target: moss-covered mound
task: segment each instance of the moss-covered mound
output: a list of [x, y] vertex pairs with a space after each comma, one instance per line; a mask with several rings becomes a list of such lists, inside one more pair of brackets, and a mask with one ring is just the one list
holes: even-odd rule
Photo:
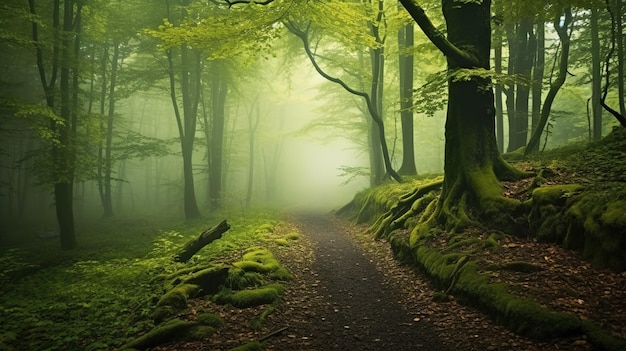
[[[389, 241], [397, 258], [418, 266], [440, 285], [444, 295], [453, 294], [460, 300], [480, 308], [494, 319], [517, 333], [541, 339], [583, 334], [598, 350], [626, 350], [626, 342], [616, 337], [592, 322], [581, 319], [571, 313], [555, 312], [529, 298], [511, 291], [507, 285], [491, 278], [490, 272], [497, 271], [533, 274], [542, 270], [539, 265], [517, 260], [504, 260], [496, 264], [482, 258], [484, 254], [498, 256], [500, 234], [526, 233], [542, 241], [556, 242], [566, 248], [577, 250], [597, 267], [608, 267], [619, 272], [626, 269], [626, 173], [626, 132], [620, 130], [614, 132], [602, 142], [585, 146], [567, 157], [561, 157], [547, 165], [545, 159], [525, 160], [527, 169], [544, 169], [531, 183], [507, 184], [506, 194], [523, 203], [517, 207], [521, 211], [515, 221], [521, 228], [513, 233], [503, 233], [490, 229], [481, 218], [472, 218], [475, 228], [461, 228], [454, 234], [443, 232], [442, 228], [432, 227], [428, 233], [411, 234], [427, 216], [437, 202], [441, 178], [409, 181], [403, 184], [388, 184], [361, 192], [338, 213], [362, 223], [370, 223], [370, 232], [377, 238], [384, 238]], [[592, 180], [581, 176], [582, 171], [595, 176]], [[575, 163], [574, 170], [567, 174], [569, 162]], [[603, 174], [594, 173], [596, 169], [603, 169]], [[484, 233], [477, 237], [471, 231]], [[610, 162], [618, 156], [618, 161]]]
[[626, 271], [626, 183], [606, 183], [598, 185], [592, 185], [584, 189], [579, 185], [566, 185], [541, 187], [533, 191], [532, 202], [532, 210], [529, 217], [531, 230], [539, 240], [549, 241], [561, 244], [566, 248], [573, 249], [580, 251], [583, 257], [599, 267], [607, 267], [616, 271]]

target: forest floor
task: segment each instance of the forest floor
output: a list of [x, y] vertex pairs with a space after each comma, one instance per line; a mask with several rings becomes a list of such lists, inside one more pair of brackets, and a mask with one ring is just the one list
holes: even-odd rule
[[[366, 232], [366, 227], [354, 225], [331, 215], [295, 215], [276, 230], [288, 232], [296, 230], [302, 234], [302, 239], [288, 247], [277, 247], [271, 250], [293, 275], [280, 302], [261, 327], [250, 324], [262, 313], [263, 308], [239, 309], [228, 306], [217, 306], [217, 312], [226, 322], [226, 326], [217, 330], [207, 345], [191, 342], [164, 345], [154, 350], [227, 350], [253, 340], [264, 340], [266, 350], [470, 350], [593, 350], [584, 337], [563, 338], [539, 342], [517, 335], [495, 323], [477, 309], [461, 305], [451, 295], [443, 302], [432, 298], [442, 292], [415, 268], [398, 263], [394, 258], [387, 242], [373, 240]], [[617, 335], [626, 336], [626, 276], [592, 268], [590, 264], [579, 259], [576, 254], [548, 244], [541, 244], [536, 241], [510, 237], [503, 245], [502, 259], [530, 261], [546, 269], [526, 275], [520, 280], [519, 276], [502, 274], [499, 278], [520, 295], [530, 297], [555, 310], [575, 313], [581, 318], [590, 319]]]

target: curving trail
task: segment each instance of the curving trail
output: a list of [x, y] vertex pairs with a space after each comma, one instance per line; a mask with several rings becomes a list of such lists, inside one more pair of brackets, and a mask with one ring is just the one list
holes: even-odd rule
[[307, 292], [300, 291], [301, 305], [314, 305], [314, 310], [304, 310], [304, 319], [292, 318], [289, 335], [293, 341], [289, 344], [277, 345], [271, 349], [328, 350], [449, 350], [437, 336], [432, 325], [411, 314], [403, 308], [400, 293], [386, 283], [384, 276], [362, 250], [354, 245], [347, 233], [328, 216], [310, 214], [295, 216], [293, 222], [305, 238], [311, 241], [314, 247], [309, 268], [304, 268], [305, 273], [298, 278], [303, 280], [303, 288]]

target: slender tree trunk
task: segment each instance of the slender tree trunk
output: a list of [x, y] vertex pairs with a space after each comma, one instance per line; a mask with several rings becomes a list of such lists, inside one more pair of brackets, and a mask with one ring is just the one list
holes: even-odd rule
[[119, 56], [119, 50], [120, 44], [116, 42], [113, 45], [113, 53], [111, 67], [109, 93], [108, 97], [109, 99], [106, 132], [104, 163], [104, 181], [103, 192], [104, 198], [103, 205], [103, 217], [106, 218], [113, 216], [112, 193], [112, 169], [113, 165], [112, 158], [112, 147], [115, 111], [115, 93]]
[[536, 24], [536, 45], [535, 62], [533, 70], [533, 75], [531, 87], [532, 87], [532, 130], [535, 130], [540, 119], [542, 99], [543, 81], [543, 77], [545, 70], [545, 23], [541, 21]]
[[623, 23], [623, 0], [615, 0], [615, 5], [616, 33], [617, 50], [618, 66], [618, 78], [617, 82], [619, 107], [621, 116], [626, 116], [625, 90], [624, 87], [624, 46]]
[[[517, 143], [517, 122], [515, 106], [515, 102], [516, 84], [509, 84], [504, 89], [504, 93], [506, 97], [506, 106], [508, 126], [508, 139], [507, 152], [511, 152], [515, 150], [515, 146]], [[506, 24], [505, 30], [508, 46], [508, 56], [507, 73], [510, 77], [515, 75], [517, 66], [516, 61], [517, 57], [516, 52], [519, 51], [517, 47], [517, 42], [515, 38], [516, 25], [512, 24]]]
[[400, 28], [398, 32], [398, 36], [399, 58], [398, 57], [399, 67], [400, 109], [402, 132], [402, 163], [398, 171], [399, 175], [417, 175], [415, 159], [414, 139], [413, 100], [413, 53], [408, 51], [413, 49], [414, 41], [414, 29], [412, 23]]
[[[170, 82], [170, 96], [174, 110], [178, 129], [183, 161], [183, 183], [184, 198], [183, 203], [185, 216], [187, 220], [191, 220], [200, 216], [195, 196], [192, 156], [193, 154], [193, 143], [195, 136], [195, 128], [196, 128], [194, 115], [191, 110], [183, 111], [184, 115], [181, 115], [178, 105], [178, 100], [176, 90], [176, 79], [174, 62], [173, 57], [173, 49], [167, 50], [168, 66], [168, 74]], [[190, 103], [189, 76], [189, 69], [187, 60], [183, 59], [188, 57], [182, 51], [186, 52], [187, 48], [181, 46], [181, 85], [182, 95], [184, 96], [183, 109], [189, 109], [194, 105]]]
[[100, 114], [99, 123], [100, 139], [98, 145], [97, 181], [99, 197], [104, 210], [106, 207], [106, 200], [104, 183], [105, 147], [106, 133], [104, 116], [106, 111], [107, 79], [107, 66], [109, 55], [108, 49], [109, 47], [107, 43], [102, 48], [102, 54], [100, 62], [101, 81], [100, 92]]
[[530, 88], [528, 84], [531, 79], [531, 72], [535, 53], [534, 42], [533, 25], [532, 20], [524, 19], [515, 28], [514, 33], [509, 33], [510, 37], [510, 42], [514, 41], [515, 45], [510, 45], [510, 64], [513, 65], [509, 71], [523, 80], [515, 85], [515, 92], [514, 101], [508, 102], [510, 107], [514, 103], [514, 113], [509, 115], [509, 141], [508, 152], [513, 151], [521, 147], [525, 146], [528, 134], [529, 108], [529, 98]]
[[530, 154], [539, 150], [539, 142], [545, 126], [548, 120], [551, 110], [552, 104], [559, 90], [565, 82], [567, 75], [567, 70], [570, 46], [570, 41], [568, 29], [572, 21], [572, 17], [571, 8], [564, 9], [565, 18], [561, 22], [561, 16], [557, 15], [554, 20], [553, 24], [558, 34], [561, 45], [561, 53], [559, 67], [559, 72], [556, 79], [552, 84], [546, 96], [542, 110], [541, 117], [536, 128], [533, 132], [530, 140], [525, 151], [525, 154]]
[[[496, 119], [496, 135], [497, 145], [499, 152], [504, 152], [504, 127], [503, 98], [502, 100], [503, 89], [502, 85], [499, 84], [495, 86], [495, 97]], [[502, 56], [503, 38], [503, 31], [502, 24], [498, 24], [494, 30], [494, 69], [497, 75], [502, 74], [502, 64], [503, 60]], [[502, 4], [499, 0], [496, 4], [496, 17], [503, 17], [503, 13]]]
[[225, 110], [227, 94], [227, 83], [226, 78], [223, 73], [224, 68], [214, 61], [214, 71], [215, 73], [212, 84], [212, 123], [211, 138], [210, 161], [209, 175], [210, 179], [209, 189], [210, 203], [210, 208], [219, 208], [221, 204], [222, 188], [224, 140], [225, 122]]
[[592, 135], [594, 140], [599, 140], [602, 135], [602, 107], [600, 103], [601, 97], [601, 84], [602, 80], [601, 69], [600, 44], [599, 31], [599, 16], [598, 9], [592, 7], [590, 21], [591, 41], [591, 52], [592, 60], [591, 64], [592, 88], [591, 100], [592, 112]]
[[[371, 69], [372, 78], [370, 88], [370, 95], [373, 107], [381, 121], [383, 120], [384, 110], [383, 106], [384, 74], [385, 63], [384, 54], [384, 43], [380, 35], [380, 30], [379, 26], [382, 25], [382, 20], [384, 4], [384, 0], [378, 0], [376, 23], [369, 23], [370, 31], [372, 35], [380, 46], [380, 47], [370, 49]], [[374, 160], [375, 167], [372, 171], [372, 184], [377, 185], [383, 181], [385, 167], [379, 162], [384, 161], [380, 156], [380, 152], [375, 150], [381, 150], [384, 142], [384, 130], [381, 134], [381, 125], [378, 123], [371, 123], [371, 135], [372, 155], [377, 155]]]
[[[250, 206], [252, 198], [253, 188], [254, 174], [255, 152], [255, 140], [256, 132], [258, 128], [260, 120], [260, 108], [255, 99], [255, 103], [249, 112], [248, 117], [249, 139], [249, 155], [248, 176], [246, 196], [245, 200], [246, 206]], [[256, 118], [253, 122], [253, 118], [252, 116], [255, 109], [256, 111]]]

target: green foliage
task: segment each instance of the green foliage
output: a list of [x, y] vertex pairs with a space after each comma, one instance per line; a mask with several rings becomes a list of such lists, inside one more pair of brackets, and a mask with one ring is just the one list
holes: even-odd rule
[[212, 7], [205, 4], [191, 5], [185, 9], [185, 17], [180, 20], [166, 17], [157, 29], [146, 29], [145, 33], [161, 42], [160, 48], [165, 50], [185, 45], [191, 48], [204, 50], [211, 59], [229, 58], [237, 56], [267, 51], [269, 43], [277, 37], [281, 31], [280, 26], [275, 25], [286, 10], [285, 5], [279, 0], [276, 4], [261, 7], [253, 5], [227, 9]]
[[[206, 228], [209, 219], [190, 226], [183, 223], [172, 224], [157, 218], [146, 220], [115, 219], [86, 225], [89, 229], [82, 233], [80, 248], [72, 252], [61, 251], [56, 243], [36, 241], [27, 243], [20, 249], [0, 249], [0, 350], [109, 350], [118, 348], [136, 336], [150, 331], [154, 326], [152, 318], [156, 304], [163, 295], [163, 278], [183, 268], [189, 268], [192, 275], [198, 269], [193, 269], [199, 262], [218, 261], [241, 252], [242, 248], [251, 246], [268, 234], [257, 233], [256, 229], [265, 224], [276, 225], [280, 222], [270, 213], [260, 212], [247, 218], [230, 217], [231, 229], [223, 238], [203, 249], [202, 255], [185, 264], [176, 263], [170, 258], [182, 244]], [[201, 319], [197, 322], [215, 328], [219, 322], [211, 322], [209, 317], [203, 323]], [[193, 327], [195, 331], [202, 333], [206, 331]], [[217, 218], [222, 218], [224, 214], [216, 214]]]

